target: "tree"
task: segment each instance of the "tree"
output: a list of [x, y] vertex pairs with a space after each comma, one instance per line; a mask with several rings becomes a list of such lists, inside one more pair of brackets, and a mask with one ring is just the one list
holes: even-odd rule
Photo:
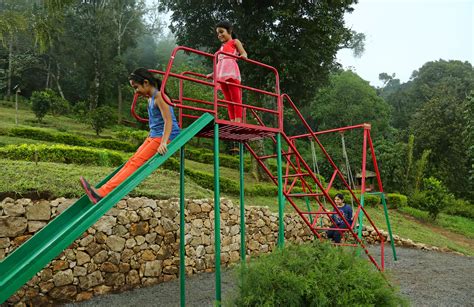
[[27, 29], [27, 22], [28, 10], [25, 10], [25, 3], [22, 1], [6, 0], [1, 2], [0, 3], [0, 42], [4, 45], [8, 45], [8, 58], [6, 92], [7, 97], [11, 97], [12, 84], [13, 68], [14, 46], [18, 35]]
[[[298, 105], [306, 104], [314, 94], [315, 89], [326, 83], [329, 72], [336, 67], [335, 58], [337, 51], [343, 48], [351, 48], [360, 52], [363, 48], [363, 34], [358, 34], [344, 26], [344, 14], [353, 10], [351, 6], [356, 0], [342, 1], [237, 1], [213, 1], [209, 0], [196, 2], [173, 0], [163, 0], [162, 8], [172, 11], [170, 27], [177, 38], [177, 43], [214, 53], [220, 47], [213, 26], [220, 20], [228, 20], [235, 25], [235, 30], [244, 44], [250, 58], [273, 66], [279, 70], [282, 91], [289, 94]], [[273, 75], [254, 66], [242, 64], [241, 69], [244, 76], [244, 83], [261, 88], [266, 87]]]
[[424, 178], [427, 170], [428, 159], [431, 151], [426, 149], [419, 158], [414, 155], [415, 137], [411, 134], [407, 143], [400, 142], [394, 143], [393, 141], [379, 140], [374, 144], [380, 171], [385, 190], [402, 193], [406, 195], [412, 195], [420, 190]]
[[126, 75], [126, 70], [122, 56], [122, 45], [127, 35], [137, 34], [134, 25], [140, 22], [140, 19], [143, 14], [143, 5], [134, 0], [119, 0], [115, 1], [112, 1], [109, 5], [110, 14], [112, 18], [114, 29], [113, 33], [116, 40], [116, 59], [114, 67], [116, 68], [114, 72], [117, 77], [116, 88], [117, 88], [118, 112], [118, 122], [120, 122], [122, 117], [123, 100], [122, 97], [122, 84]]
[[50, 109], [51, 93], [50, 91], [43, 91], [39, 92], [33, 92], [31, 99], [32, 106], [32, 110], [40, 123], [42, 122], [42, 120], [49, 110]]
[[116, 123], [116, 117], [113, 109], [109, 107], [105, 106], [102, 106], [90, 111], [89, 116], [90, 123], [96, 134], [98, 137], [102, 131], [107, 127], [111, 126], [115, 121]]
[[[310, 124], [313, 130], [318, 131], [330, 129], [338, 127], [348, 126], [365, 123], [371, 123], [372, 136], [380, 138], [391, 136], [391, 129], [388, 123], [390, 114], [388, 105], [382, 98], [378, 96], [374, 88], [370, 86], [368, 82], [362, 79], [352, 71], [342, 71], [331, 74], [329, 78], [329, 84], [325, 87], [319, 89], [310, 104], [302, 109], [303, 114], [308, 114], [310, 118]], [[361, 161], [363, 138], [363, 134], [360, 130], [344, 133], [347, 152], [350, 162], [355, 163]], [[340, 138], [335, 134], [319, 137], [335, 162], [339, 161], [343, 161]], [[297, 129], [301, 129], [296, 120], [291, 122], [292, 118], [286, 117], [285, 122], [285, 132], [288, 131], [290, 135], [303, 133]], [[321, 167], [323, 173], [330, 176], [332, 174], [326, 174], [330, 169], [328, 164], [323, 164]], [[360, 164], [354, 165], [356, 170], [360, 170]]]
[[433, 177], [429, 177], [423, 181], [423, 189], [422, 193], [424, 202], [422, 208], [428, 211], [430, 217], [435, 220], [442, 209], [446, 208], [449, 204], [450, 200], [454, 199], [443, 184], [437, 179]]
[[464, 127], [463, 136], [468, 146], [467, 151], [467, 155], [469, 160], [468, 163], [470, 167], [468, 165], [469, 173], [469, 177], [467, 189], [468, 199], [474, 200], [474, 116], [473, 118], [474, 110], [474, 90], [472, 90], [465, 104], [463, 116], [467, 124]]
[[424, 104], [422, 108], [416, 113], [411, 125], [414, 134], [417, 140], [416, 152], [420, 152], [420, 150], [431, 150], [429, 171], [432, 175], [442, 179], [450, 190], [459, 196], [465, 195], [466, 183], [469, 178], [469, 172], [470, 168], [467, 148], [470, 146], [462, 135], [462, 132], [466, 123], [463, 117], [463, 108], [461, 103], [448, 95], [444, 97], [434, 98]]
[[379, 136], [388, 135], [390, 131], [388, 123], [390, 114], [389, 106], [382, 98], [378, 97], [375, 89], [370, 86], [368, 82], [364, 80], [352, 71], [344, 71], [330, 74], [328, 86], [320, 89], [316, 94], [310, 105], [310, 113], [312, 118], [316, 123], [316, 129], [321, 130], [364, 123], [371, 123], [373, 133]]
[[400, 130], [404, 142], [412, 133], [417, 141], [414, 146], [414, 155], [420, 157], [425, 150], [431, 150], [426, 167], [427, 171], [444, 182], [448, 188], [458, 196], [466, 197], [466, 182], [469, 177], [469, 171], [472, 167], [469, 161], [468, 154], [469, 143], [467, 138], [462, 135], [468, 125], [466, 114], [466, 101], [467, 97], [474, 86], [474, 71], [472, 66], [469, 62], [439, 60], [426, 63], [412, 74], [411, 80], [389, 94], [386, 99], [393, 109], [392, 125]]

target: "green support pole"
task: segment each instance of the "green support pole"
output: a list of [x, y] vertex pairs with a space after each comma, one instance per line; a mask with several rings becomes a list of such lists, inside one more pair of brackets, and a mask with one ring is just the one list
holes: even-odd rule
[[244, 146], [242, 142], [240, 142], [239, 145], [239, 151], [240, 185], [240, 214], [241, 244], [241, 259], [242, 263], [245, 263], [246, 256], [245, 235], [245, 218], [244, 195]]
[[220, 194], [219, 187], [220, 189], [219, 176], [220, 176], [219, 171], [219, 125], [215, 123], [214, 128], [214, 204], [215, 232], [215, 294], [216, 298], [215, 305], [217, 306], [221, 306], [221, 262], [220, 221]]
[[281, 134], [277, 132], [276, 138], [277, 142], [276, 146], [277, 156], [277, 165], [278, 187], [278, 195], [279, 217], [279, 221], [278, 242], [278, 248], [282, 248], [284, 244], [284, 221], [283, 210], [284, 206], [283, 191], [282, 168], [281, 142]]
[[[311, 207], [309, 199], [306, 195], [305, 198], [305, 200], [308, 212], [311, 212]], [[313, 222], [313, 218], [312, 214], [309, 214], [310, 223], [312, 224]]]
[[393, 238], [392, 233], [391, 227], [388, 215], [388, 211], [385, 198], [384, 193], [381, 193], [382, 204], [383, 204], [385, 216], [386, 221], [389, 234], [390, 238], [391, 246], [394, 260], [397, 261], [397, 259], [395, 247]]
[[185, 193], [184, 178], [185, 165], [184, 160], [184, 146], [182, 146], [180, 150], [180, 306], [183, 307], [185, 306], [185, 201], [184, 197]]
[[[358, 217], [358, 222], [359, 226], [358, 227], [358, 236], [361, 240], [362, 238], [362, 234], [363, 222], [364, 212], [361, 210]], [[360, 198], [360, 201], [361, 207], [364, 207], [364, 194], [362, 194]]]
[[[358, 231], [358, 236], [362, 241], [363, 237], [362, 233], [363, 223], [363, 219], [364, 213], [362, 210], [359, 212], [358, 221], [358, 228], [357, 233]], [[364, 195], [363, 193], [360, 197], [360, 201], [361, 207], [364, 207]], [[356, 250], [357, 257], [358, 256], [360, 256], [361, 252], [361, 248], [359, 244]]]

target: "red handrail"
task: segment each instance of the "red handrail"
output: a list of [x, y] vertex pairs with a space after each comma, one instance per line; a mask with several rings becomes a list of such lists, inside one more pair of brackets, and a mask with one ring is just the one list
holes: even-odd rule
[[[279, 116], [279, 129], [281, 129], [283, 121], [282, 116], [282, 107], [279, 83], [279, 75], [277, 70], [272, 66], [253, 60], [243, 58], [239, 56], [219, 51], [214, 54], [212, 54], [182, 46], [177, 46], [172, 52], [165, 72], [160, 90], [163, 98], [166, 103], [174, 107], [214, 114], [215, 118], [218, 119], [218, 107], [224, 106], [218, 102], [224, 102], [228, 104], [236, 104], [236, 103], [220, 99], [218, 99], [217, 92], [217, 87], [218, 83], [214, 78], [213, 82], [204, 81], [199, 79], [186, 76], [187, 75], [203, 78], [205, 78], [205, 76], [201, 74], [189, 71], [184, 72], [181, 74], [172, 73], [171, 71], [177, 52], [182, 51], [188, 52], [211, 58], [213, 61], [213, 70], [215, 73], [218, 57], [222, 54], [229, 57], [233, 57], [270, 70], [275, 74], [275, 92], [271, 92], [239, 84], [232, 84], [233, 86], [270, 96], [277, 98], [277, 106], [276, 111], [271, 109], [263, 108], [245, 104], [238, 104], [240, 107], [258, 110], [264, 112], [275, 114]], [[182, 86], [180, 83], [180, 97], [178, 100], [179, 103], [174, 103], [163, 93], [170, 76], [182, 80], [190, 81], [204, 85], [214, 87], [214, 110], [206, 109], [193, 106], [185, 105], [184, 101], [190, 99], [182, 96]], [[155, 72], [162, 73], [157, 71], [152, 71]]]

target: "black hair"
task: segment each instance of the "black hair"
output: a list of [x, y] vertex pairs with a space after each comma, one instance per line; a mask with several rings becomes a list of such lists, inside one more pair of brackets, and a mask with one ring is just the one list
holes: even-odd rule
[[223, 28], [227, 30], [229, 34], [231, 34], [232, 39], [236, 39], [237, 37], [237, 36], [234, 32], [234, 28], [232, 24], [228, 21], [219, 21], [215, 26], [215, 28]]
[[340, 199], [343, 200], [344, 200], [344, 195], [340, 193], [339, 193], [334, 196]]
[[149, 80], [150, 84], [157, 88], [159, 91], [162, 83], [160, 79], [156, 78], [153, 74], [146, 69], [141, 67], [134, 70], [129, 76], [129, 80], [131, 80], [142, 85], [143, 85], [145, 80]]

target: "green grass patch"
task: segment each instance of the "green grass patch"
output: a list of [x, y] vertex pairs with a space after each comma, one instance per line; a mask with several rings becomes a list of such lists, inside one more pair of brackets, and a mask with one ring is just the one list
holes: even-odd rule
[[[97, 138], [90, 124], [87, 123], [87, 119], [77, 120], [70, 117], [46, 115], [43, 119], [43, 123], [38, 123], [34, 114], [30, 109], [24, 109], [18, 112], [18, 125], [38, 128], [42, 128], [50, 132], [65, 132], [78, 135], [89, 138]], [[0, 129], [18, 127], [15, 124], [15, 108], [0, 107]], [[112, 137], [113, 133], [111, 129], [106, 129], [101, 133], [101, 137]]]
[[[398, 210], [390, 210], [389, 215], [392, 231], [395, 234], [403, 238], [408, 238], [414, 241], [443, 248], [448, 248], [452, 250], [460, 252], [467, 255], [474, 256], [474, 247], [472, 244], [459, 242], [451, 238], [448, 233], [441, 233], [433, 231], [430, 222], [417, 222], [416, 217], [410, 218], [411, 214], [405, 213]], [[377, 208], [366, 208], [367, 212], [375, 223], [377, 227], [382, 229], [387, 230], [385, 216], [382, 207]], [[368, 223], [367, 219], [364, 219], [364, 224]], [[470, 228], [474, 225], [472, 220]]]
[[438, 215], [437, 219], [433, 222], [429, 217], [428, 212], [420, 210], [415, 208], [408, 207], [404, 207], [399, 209], [399, 211], [408, 214], [425, 223], [431, 223], [452, 231], [463, 235], [469, 238], [474, 239], [474, 220], [468, 218], [457, 216], [453, 216], [442, 213]]

